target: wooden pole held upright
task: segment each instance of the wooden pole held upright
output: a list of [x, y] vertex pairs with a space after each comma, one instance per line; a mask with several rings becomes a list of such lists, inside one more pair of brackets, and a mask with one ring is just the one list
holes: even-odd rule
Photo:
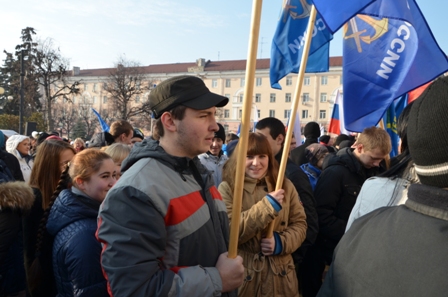
[[239, 232], [239, 227], [242, 201], [242, 197], [244, 182], [246, 156], [247, 152], [250, 123], [250, 114], [252, 106], [252, 102], [256, 65], [258, 42], [260, 27], [262, 0], [253, 0], [252, 14], [247, 63], [246, 65], [245, 86], [243, 102], [243, 107], [241, 127], [240, 136], [238, 144], [238, 154], [235, 184], [233, 199], [233, 203], [232, 218], [230, 228], [230, 235], [228, 255], [229, 258], [234, 258], [237, 256], [237, 252]]

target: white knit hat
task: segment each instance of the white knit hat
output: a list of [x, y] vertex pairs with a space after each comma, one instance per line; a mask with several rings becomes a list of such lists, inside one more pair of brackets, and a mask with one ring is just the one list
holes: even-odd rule
[[24, 140], [29, 138], [28, 136], [20, 135], [11, 135], [6, 142], [6, 150], [10, 153], [15, 154], [15, 151], [18, 145]]

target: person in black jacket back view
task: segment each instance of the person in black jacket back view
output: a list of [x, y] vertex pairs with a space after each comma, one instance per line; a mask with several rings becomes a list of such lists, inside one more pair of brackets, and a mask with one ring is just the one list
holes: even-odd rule
[[380, 128], [370, 127], [363, 130], [353, 148], [346, 148], [339, 150], [337, 154], [329, 160], [327, 167], [323, 171], [318, 181], [314, 192], [319, 222], [319, 233], [316, 242], [309, 250], [304, 264], [306, 281], [304, 281], [303, 292], [304, 297], [316, 296], [322, 283], [322, 275], [326, 265], [331, 263], [334, 249], [344, 234], [348, 219], [364, 181], [368, 178], [377, 174], [381, 162], [391, 152], [391, 142], [390, 137], [386, 131]]
[[[315, 207], [315, 201], [312, 188], [307, 175], [303, 171], [299, 166], [295, 165], [292, 161], [288, 159], [286, 167], [285, 175], [294, 185], [298, 193], [306, 214], [307, 229], [306, 238], [299, 249], [292, 254], [297, 268], [297, 276], [299, 280], [299, 291], [302, 286], [301, 276], [302, 272], [301, 268], [301, 264], [306, 254], [307, 249], [312, 245], [316, 239], [318, 231], [318, 222], [317, 213]], [[271, 145], [274, 154], [277, 161], [280, 163], [282, 155], [285, 136], [285, 127], [281, 121], [272, 117], [268, 117], [259, 121], [256, 126], [256, 132], [265, 135]]]
[[293, 162], [297, 165], [300, 166], [303, 164], [308, 163], [308, 159], [306, 157], [305, 150], [310, 144], [317, 143], [321, 133], [319, 124], [315, 122], [310, 122], [305, 125], [304, 130], [305, 142], [301, 145], [291, 151], [290, 157]]

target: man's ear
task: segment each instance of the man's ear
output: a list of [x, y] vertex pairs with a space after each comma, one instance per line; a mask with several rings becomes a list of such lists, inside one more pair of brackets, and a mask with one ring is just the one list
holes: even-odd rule
[[164, 112], [160, 118], [165, 130], [173, 132], [176, 132], [177, 130], [176, 122], [175, 121], [171, 113], [169, 112]]
[[277, 144], [282, 145], [283, 145], [285, 138], [282, 134], [279, 134], [275, 140]]
[[363, 151], [363, 144], [357, 144], [356, 147], [357, 152], [360, 153]]

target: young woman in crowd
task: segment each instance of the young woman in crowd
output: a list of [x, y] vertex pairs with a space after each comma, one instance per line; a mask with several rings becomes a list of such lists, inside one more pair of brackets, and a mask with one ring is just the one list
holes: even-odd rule
[[[298, 286], [293, 259], [291, 255], [301, 244], [305, 238], [307, 228], [304, 210], [300, 203], [298, 195], [293, 185], [289, 180], [285, 179], [281, 190], [274, 191], [278, 173], [278, 164], [274, 158], [269, 142], [264, 135], [252, 133], [249, 136], [245, 170], [244, 185], [238, 243], [238, 254], [243, 257], [245, 272], [245, 280], [238, 292], [238, 296], [299, 296]], [[218, 188], [226, 204], [229, 219], [232, 220], [233, 197], [236, 175], [236, 168], [237, 154], [233, 154], [223, 168], [223, 181]], [[274, 236], [267, 239], [265, 235], [268, 226], [274, 219]]]
[[61, 181], [66, 180], [65, 185], [71, 180], [71, 189], [60, 189], [54, 193], [53, 197], [57, 197], [54, 204], [50, 203], [50, 211], [46, 225], [48, 233], [54, 237], [52, 256], [53, 269], [57, 287], [58, 295], [62, 297], [75, 296], [79, 297], [88, 296], [108, 296], [106, 281], [102, 273], [100, 262], [101, 254], [101, 244], [96, 239], [95, 234], [97, 227], [97, 217], [100, 206], [110, 188], [116, 183], [116, 167], [110, 156], [102, 151], [90, 149], [78, 153], [70, 163], [67, 176], [67, 170], [61, 175]]
[[[34, 162], [29, 184], [33, 189], [35, 199], [29, 215], [25, 216], [23, 220], [25, 266], [27, 274], [28, 289], [31, 296], [36, 297], [51, 297], [56, 295], [56, 289], [51, 266], [51, 256], [52, 242], [45, 232], [38, 234], [39, 225], [46, 209], [49, 207], [52, 194], [56, 190], [61, 173], [74, 156], [76, 152], [70, 144], [63, 141], [55, 140], [44, 140], [38, 147]], [[36, 258], [37, 255], [42, 265], [42, 270], [36, 268], [35, 273], [31, 273], [30, 270], [32, 264]], [[39, 237], [42, 242], [41, 247], [38, 251], [36, 246]], [[43, 264], [48, 262], [50, 265]]]
[[30, 179], [32, 167], [33, 167], [33, 162], [32, 158], [30, 154], [30, 150], [31, 146], [29, 137], [21, 135], [11, 135], [6, 142], [6, 150], [17, 158], [20, 164], [21, 169], [24, 181], [28, 183]]
[[116, 173], [117, 181], [121, 176], [121, 165], [124, 159], [130, 154], [131, 148], [130, 146], [122, 143], [115, 143], [106, 147], [104, 150], [113, 160], [115, 164], [116, 168]]

